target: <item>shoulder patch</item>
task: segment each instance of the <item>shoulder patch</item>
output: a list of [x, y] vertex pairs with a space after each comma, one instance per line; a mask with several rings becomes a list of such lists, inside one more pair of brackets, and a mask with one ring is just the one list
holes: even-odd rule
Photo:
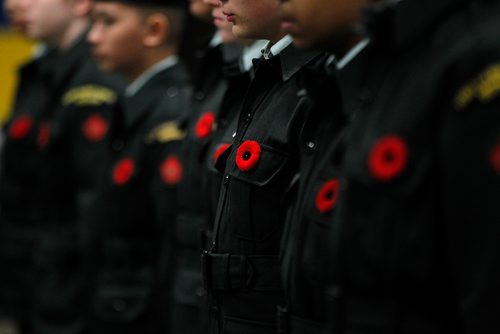
[[477, 77], [470, 82], [462, 86], [454, 98], [453, 103], [456, 110], [463, 110], [475, 100], [477, 100], [482, 103], [487, 103], [500, 94], [500, 64], [494, 64], [488, 68]]
[[186, 135], [185, 131], [179, 129], [178, 122], [176, 121], [168, 121], [170, 122], [165, 122], [157, 126], [148, 134], [146, 138], [146, 142], [150, 143], [156, 141], [161, 143], [165, 143], [173, 141], [182, 140]]
[[110, 104], [114, 103], [117, 99], [116, 93], [112, 90], [108, 88], [103, 86], [93, 85], [85, 85], [81, 86], [78, 86], [70, 90], [63, 96], [62, 103], [65, 106], [71, 105], [80, 106], [95, 106], [105, 104]]

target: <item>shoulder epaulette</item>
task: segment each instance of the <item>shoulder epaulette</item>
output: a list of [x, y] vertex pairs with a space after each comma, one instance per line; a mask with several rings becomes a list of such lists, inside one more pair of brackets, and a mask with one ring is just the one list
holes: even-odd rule
[[178, 121], [171, 121], [160, 124], [156, 127], [148, 134], [145, 141], [150, 143], [156, 141], [162, 143], [164, 143], [183, 139], [186, 135], [185, 131], [181, 130], [178, 125]]
[[63, 96], [62, 103], [65, 106], [71, 105], [80, 106], [95, 106], [105, 104], [113, 104], [117, 100], [117, 96], [115, 92], [109, 88], [103, 86], [93, 85], [84, 85], [82, 86], [78, 86], [70, 90]]
[[478, 76], [460, 88], [453, 101], [454, 106], [456, 110], [463, 110], [475, 100], [477, 100], [483, 104], [490, 101], [500, 93], [500, 64], [495, 64], [489, 67]]

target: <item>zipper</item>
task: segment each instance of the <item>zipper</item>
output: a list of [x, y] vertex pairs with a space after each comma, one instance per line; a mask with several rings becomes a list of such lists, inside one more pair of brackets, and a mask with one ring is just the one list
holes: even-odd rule
[[226, 173], [223, 180], [222, 185], [222, 191], [218, 202], [217, 213], [216, 217], [217, 217], [214, 228], [214, 233], [212, 242], [210, 246], [209, 253], [214, 253], [216, 249], [217, 242], [219, 235], [219, 231], [221, 223], [223, 210], [225, 206], [227, 198], [228, 187], [230, 182], [230, 176]]

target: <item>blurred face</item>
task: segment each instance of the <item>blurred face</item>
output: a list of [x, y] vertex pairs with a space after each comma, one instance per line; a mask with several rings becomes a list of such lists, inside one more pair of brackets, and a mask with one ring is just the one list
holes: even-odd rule
[[203, 0], [204, 3], [208, 5], [212, 8], [211, 13], [213, 20], [213, 22], [217, 29], [222, 39], [223, 43], [233, 43], [237, 42], [237, 39], [232, 32], [232, 23], [228, 22], [224, 14], [220, 5], [220, 0]]
[[4, 0], [4, 6], [5, 12], [9, 18], [9, 22], [12, 28], [17, 31], [24, 33], [26, 32], [26, 17], [25, 19], [26, 11], [26, 0]]
[[197, 18], [203, 21], [207, 22], [211, 22], [212, 18], [211, 14], [212, 8], [209, 4], [207, 4], [202, 0], [189, 0], [189, 10], [192, 15]]
[[336, 49], [336, 43], [344, 43], [346, 38], [353, 35], [355, 25], [360, 21], [361, 9], [370, 0], [281, 0], [280, 12], [282, 29], [293, 36], [295, 45], [304, 48], [317, 48]]
[[283, 34], [280, 29], [279, 4], [279, 0], [221, 0], [222, 6], [222, 10], [228, 21], [233, 24], [232, 30], [235, 36], [240, 38], [261, 39], [266, 39], [275, 42], [281, 38]]
[[131, 79], [135, 78], [143, 70], [142, 65], [142, 57], [145, 48], [143, 42], [147, 30], [144, 23], [144, 19], [134, 7], [122, 3], [105, 1], [107, 2], [98, 2], [94, 4], [93, 13], [93, 23], [87, 38], [92, 47], [92, 52], [94, 56], [103, 70], [120, 73]]
[[26, 1], [26, 32], [28, 36], [34, 39], [48, 43], [57, 45], [62, 40], [63, 36], [71, 22], [73, 18], [73, 12], [74, 0], [23, 0]]

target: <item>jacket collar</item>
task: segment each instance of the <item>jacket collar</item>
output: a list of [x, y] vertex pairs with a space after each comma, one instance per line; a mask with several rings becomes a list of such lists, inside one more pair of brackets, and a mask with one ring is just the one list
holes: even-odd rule
[[296, 48], [293, 44], [290, 44], [280, 51], [278, 55], [273, 55], [270, 59], [266, 59], [262, 56], [257, 59], [253, 59], [253, 67], [257, 73], [263, 71], [258, 69], [264, 64], [279, 64], [281, 72], [281, 79], [285, 82], [291, 78], [304, 66], [320, 55], [324, 54], [323, 52], [306, 50]]
[[125, 95], [130, 97], [136, 94], [141, 88], [147, 82], [158, 73], [170, 67], [175, 66], [178, 62], [178, 57], [174, 55], [165, 58], [149, 68], [133, 82], [126, 87], [125, 91]]
[[[123, 116], [125, 129], [129, 129], [133, 127], [152, 112], [156, 105], [158, 105], [163, 97], [165, 97], [168, 88], [173, 85], [180, 86], [180, 82], [185, 79], [181, 72], [179, 63], [176, 65], [166, 68], [152, 76], [133, 96], [126, 97], [124, 103], [124, 112]], [[175, 87], [179, 89], [181, 87]]]
[[311, 61], [315, 58], [322, 54], [322, 52], [316, 51], [302, 50], [298, 49], [292, 44], [291, 44], [283, 50], [278, 56], [280, 61], [282, 74], [282, 80], [285, 82], [294, 76], [303, 66]]

